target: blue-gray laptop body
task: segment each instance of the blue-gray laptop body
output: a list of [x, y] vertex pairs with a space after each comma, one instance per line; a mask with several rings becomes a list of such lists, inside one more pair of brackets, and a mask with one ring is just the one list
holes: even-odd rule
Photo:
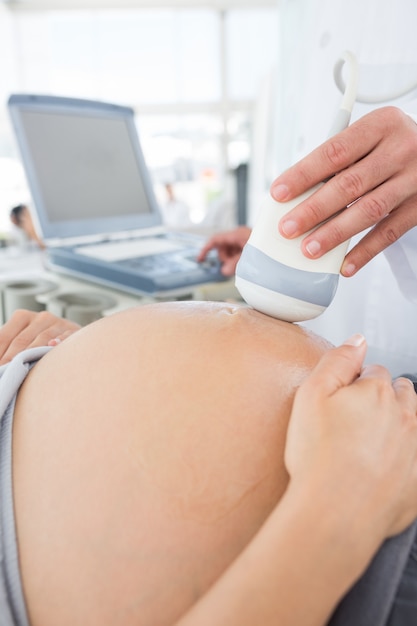
[[170, 232], [164, 227], [148, 170], [142, 153], [132, 108], [95, 101], [51, 96], [14, 94], [9, 97], [8, 107], [33, 201], [38, 228], [47, 248], [48, 265], [54, 270], [78, 276], [134, 293], [158, 296], [186, 293], [193, 286], [223, 279], [217, 259], [212, 257], [203, 264], [197, 262], [196, 257], [203, 243], [202, 238], [191, 234]]

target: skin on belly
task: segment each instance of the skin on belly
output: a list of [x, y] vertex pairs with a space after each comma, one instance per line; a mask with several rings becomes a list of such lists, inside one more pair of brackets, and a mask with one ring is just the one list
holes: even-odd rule
[[204, 593], [248, 543], [282, 495], [288, 480], [283, 461], [286, 428], [294, 390], [327, 346], [292, 325], [281, 323], [251, 311], [223, 305], [186, 304], [138, 308], [88, 326], [52, 351], [32, 370], [20, 393], [16, 407], [14, 431], [14, 479], [16, 519], [23, 584], [32, 626], [117, 625], [169, 625]]

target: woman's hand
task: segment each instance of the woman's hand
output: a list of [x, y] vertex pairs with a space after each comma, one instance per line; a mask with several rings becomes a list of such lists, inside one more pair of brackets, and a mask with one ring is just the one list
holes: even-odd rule
[[26, 310], [16, 310], [9, 320], [0, 328], [0, 366], [11, 360], [15, 355], [25, 349], [34, 347], [50, 345], [56, 345], [75, 332], [81, 327], [77, 324], [72, 322], [58, 317], [46, 311], [38, 312], [34, 312]]
[[291, 478], [290, 482], [304, 489], [312, 488], [311, 498], [316, 493], [328, 493], [333, 505], [327, 513], [346, 517], [352, 528], [360, 529], [360, 536], [381, 543], [384, 539], [405, 529], [417, 516], [417, 396], [410, 381], [401, 377], [392, 383], [390, 373], [382, 366], [362, 366], [366, 348], [365, 340], [360, 336], [355, 336], [340, 347], [326, 353], [312, 373], [301, 386], [296, 395], [289, 427], [285, 456], [286, 464]]
[[240, 226], [233, 230], [220, 233], [215, 235], [209, 239], [202, 249], [198, 258], [199, 263], [204, 261], [209, 251], [215, 249], [217, 250], [219, 259], [221, 264], [221, 271], [224, 276], [233, 276], [244, 246], [249, 238], [251, 231], [250, 227]]
[[340, 272], [346, 276], [351, 276], [380, 252], [417, 224], [417, 124], [399, 109], [392, 107], [384, 107], [368, 114], [334, 137], [330, 139], [276, 179], [271, 187], [272, 197], [281, 202], [293, 199], [322, 181], [329, 179], [317, 192], [288, 213], [280, 222], [279, 229], [282, 235], [291, 238], [302, 235], [325, 220], [329, 220], [303, 239], [302, 250], [307, 257], [316, 258], [365, 229], [372, 228], [346, 256]]

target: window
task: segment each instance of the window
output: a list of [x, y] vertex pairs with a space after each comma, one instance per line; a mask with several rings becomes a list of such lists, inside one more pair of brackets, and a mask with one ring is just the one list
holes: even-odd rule
[[[4, 73], [3, 102], [12, 91], [43, 93], [107, 100], [131, 106], [136, 110], [138, 128], [144, 151], [168, 225], [213, 230], [232, 227], [236, 221], [236, 187], [233, 169], [249, 160], [252, 113], [259, 91], [259, 84], [275, 63], [277, 56], [277, 7], [221, 10], [215, 9], [148, 9], [66, 10], [38, 12], [10, 12], [0, 6], [0, 59], [13, 58]], [[0, 158], [16, 160], [17, 155], [6, 110], [0, 113]], [[0, 188], [0, 228], [4, 227], [10, 204], [22, 202], [22, 185], [20, 181], [12, 191]], [[7, 65], [0, 60], [0, 70]]]

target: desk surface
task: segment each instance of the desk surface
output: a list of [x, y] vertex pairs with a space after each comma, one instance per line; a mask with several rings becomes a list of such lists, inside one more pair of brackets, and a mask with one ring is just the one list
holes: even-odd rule
[[[116, 302], [116, 306], [104, 312], [107, 315], [135, 306], [161, 300], [146, 296], [134, 295], [121, 290], [115, 289], [88, 281], [53, 272], [46, 268], [43, 252], [38, 248], [30, 244], [24, 247], [20, 246], [12, 246], [0, 249], [0, 283], [25, 280], [29, 281], [46, 280], [56, 284], [53, 294], [68, 292], [87, 293], [91, 294], [98, 293], [110, 295]], [[192, 291], [192, 300], [198, 300], [236, 301], [240, 299], [239, 295], [234, 285], [234, 280], [223, 282], [196, 286]], [[38, 296], [38, 302], [46, 302], [51, 295], [49, 293]]]

